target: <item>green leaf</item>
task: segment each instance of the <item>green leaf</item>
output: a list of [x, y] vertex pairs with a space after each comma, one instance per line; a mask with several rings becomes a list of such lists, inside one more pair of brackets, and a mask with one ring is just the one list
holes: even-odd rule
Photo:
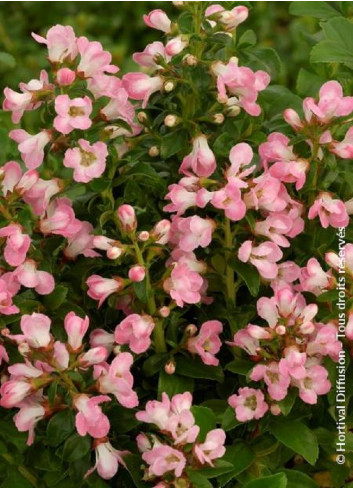
[[298, 93], [302, 96], [309, 96], [316, 97], [318, 93], [320, 88], [325, 81], [326, 80], [322, 77], [303, 68], [301, 68], [298, 75], [297, 80], [296, 88]]
[[286, 419], [278, 419], [270, 421], [269, 430], [276, 438], [280, 442], [295, 452], [301, 455], [312, 465], [314, 465], [318, 457], [319, 449], [317, 437], [304, 423], [294, 420], [290, 422]]
[[12, 69], [16, 66], [16, 61], [14, 57], [10, 54], [5, 52], [0, 52], [0, 71], [2, 72]]
[[228, 406], [223, 415], [222, 421], [221, 423], [222, 429], [226, 430], [224, 431], [229, 431], [233, 429], [241, 423], [236, 419], [234, 410], [232, 407]]
[[63, 456], [62, 454], [64, 460], [72, 462], [78, 460], [86, 455], [90, 451], [91, 447], [91, 439], [88, 435], [83, 437], [76, 433], [69, 437], [65, 443], [63, 450]]
[[326, 39], [315, 45], [311, 52], [311, 62], [335, 62], [342, 63], [351, 68], [353, 67], [353, 24], [347, 19], [342, 17], [338, 17], [332, 19], [325, 23], [321, 23], [325, 38]]
[[51, 310], [55, 310], [57, 309], [62, 305], [66, 298], [68, 293], [68, 288], [62, 285], [57, 285], [52, 293], [46, 296], [45, 297], [43, 301], [45, 306], [46, 307]]
[[49, 445], [53, 446], [57, 446], [65, 440], [72, 432], [74, 428], [74, 415], [72, 410], [68, 409], [57, 413], [49, 420], [47, 427], [47, 440]]
[[187, 357], [183, 357], [179, 356], [176, 363], [176, 373], [187, 377], [203, 379], [215, 380], [219, 382], [223, 381], [224, 376], [222, 368], [219, 366], [209, 366], [204, 364], [200, 359], [196, 358], [192, 359]]
[[136, 295], [139, 300], [144, 303], [147, 303], [148, 298], [147, 297], [146, 278], [140, 282], [134, 282], [133, 286]]
[[271, 79], [276, 79], [281, 71], [281, 61], [276, 51], [271, 48], [258, 47], [247, 49], [244, 53], [252, 69], [257, 70], [263, 70], [270, 74]]
[[150, 355], [144, 363], [142, 367], [144, 374], [148, 377], [149, 377], [160, 371], [164, 366], [167, 362], [170, 356], [166, 353], [158, 353], [156, 354]]
[[161, 396], [162, 392], [166, 392], [170, 397], [178, 393], [182, 393], [188, 391], [192, 392], [194, 388], [194, 383], [192, 379], [182, 376], [175, 374], [170, 375], [166, 373], [164, 369], [160, 371], [158, 385], [158, 395]]
[[256, 297], [258, 295], [260, 284], [260, 276], [258, 272], [254, 266], [244, 263], [236, 259], [230, 261], [230, 265], [238, 274], [244, 281], [250, 292], [252, 296]]
[[304, 473], [296, 470], [284, 469], [283, 468], [283, 472], [286, 476], [288, 481], [287, 485], [288, 487], [303, 488], [314, 488], [319, 487], [317, 483], [311, 477]]
[[249, 29], [250, 30], [245, 31], [239, 39], [238, 44], [239, 48], [241, 46], [243, 47], [249, 45], [247, 46], [252, 46], [256, 44], [257, 40], [257, 37], [254, 31]]
[[216, 428], [216, 417], [212, 410], [206, 407], [200, 406], [192, 406], [191, 411], [193, 413], [195, 420], [195, 424], [200, 427], [200, 431], [198, 436], [198, 440], [203, 442], [205, 439], [208, 432]]
[[134, 482], [136, 487], [150, 487], [150, 484], [146, 484], [146, 483], [143, 479], [143, 471], [141, 467], [143, 462], [140, 456], [134, 454], [130, 454], [124, 457], [124, 461], [126, 465], [126, 467], [130, 474]]
[[291, 388], [288, 393], [286, 397], [282, 401], [278, 401], [278, 404], [280, 408], [283, 415], [286, 416], [289, 414], [297, 398], [297, 393], [298, 395], [297, 389], [293, 388]]
[[336, 9], [330, 6], [328, 2], [318, 1], [313, 2], [311, 1], [293, 1], [290, 5], [289, 11], [291, 15], [304, 16], [308, 16], [325, 20], [335, 17], [339, 16], [340, 14]]
[[126, 433], [134, 428], [140, 424], [135, 415], [135, 411], [131, 409], [126, 408], [120, 405], [114, 405], [111, 409], [107, 409], [107, 414], [109, 418], [112, 429], [119, 433]]
[[225, 366], [225, 369], [237, 374], [246, 376], [249, 372], [254, 366], [254, 363], [248, 360], [247, 360], [240, 358], [236, 358]]
[[162, 138], [161, 149], [161, 155], [163, 159], [167, 159], [180, 151], [186, 148], [188, 144], [188, 133], [184, 130], [181, 129], [170, 132]]
[[272, 475], [255, 479], [247, 483], [244, 487], [249, 488], [287, 488], [287, 478], [284, 472], [279, 472], [279, 473]]
[[190, 481], [192, 485], [192, 487], [197, 488], [212, 488], [213, 486], [205, 476], [197, 470], [193, 470], [187, 467], [186, 471]]
[[226, 452], [222, 460], [224, 460], [232, 463], [233, 467], [233, 470], [224, 475], [221, 476], [217, 479], [221, 487], [228, 485], [230, 481], [236, 477], [245, 470], [252, 464], [255, 459], [255, 454], [247, 444], [242, 441], [235, 440], [231, 446], [226, 447]]
[[214, 478], [219, 476], [233, 471], [233, 464], [230, 462], [220, 459], [222, 460], [216, 460], [214, 464], [214, 467], [206, 467], [202, 469], [196, 470], [197, 473], [208, 479], [210, 478]]

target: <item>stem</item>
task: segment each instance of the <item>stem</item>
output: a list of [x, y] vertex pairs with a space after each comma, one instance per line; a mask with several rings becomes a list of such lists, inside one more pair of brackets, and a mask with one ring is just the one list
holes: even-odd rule
[[314, 141], [312, 152], [311, 163], [314, 167], [314, 175], [312, 183], [312, 189], [311, 194], [309, 198], [309, 205], [311, 205], [314, 201], [316, 197], [318, 179], [319, 171], [319, 167], [317, 159], [319, 148], [319, 143], [315, 142]]
[[233, 242], [232, 244], [233, 239], [231, 229], [231, 225], [230, 220], [226, 217], [224, 228], [224, 235], [226, 251], [225, 253], [226, 265], [226, 278], [225, 276], [226, 284], [226, 297], [229, 302], [234, 306], [236, 305], [236, 293], [234, 281], [234, 272], [229, 263], [231, 257], [231, 253]]
[[[146, 288], [147, 300], [148, 312], [153, 317], [156, 311], [156, 306], [154, 294], [151, 284], [149, 270], [145, 263], [141, 250], [137, 241], [134, 241], [134, 247], [138, 263], [145, 268], [146, 272]], [[162, 353], [167, 351], [164, 334], [163, 326], [160, 320], [155, 320], [155, 326], [153, 332], [153, 337], [155, 349], [156, 353]]]

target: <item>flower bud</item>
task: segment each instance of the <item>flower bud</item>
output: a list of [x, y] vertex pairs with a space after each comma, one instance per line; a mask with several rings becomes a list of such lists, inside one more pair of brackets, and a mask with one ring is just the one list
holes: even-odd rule
[[21, 355], [25, 357], [26, 356], [29, 354], [31, 350], [28, 344], [29, 343], [23, 342], [18, 345], [18, 350]]
[[138, 265], [136, 265], [129, 269], [128, 275], [129, 279], [134, 282], [140, 282], [145, 279], [146, 271], [145, 267]]
[[173, 375], [175, 372], [176, 366], [174, 361], [171, 360], [165, 364], [164, 368], [165, 372], [169, 375]]
[[119, 355], [121, 352], [121, 346], [119, 345], [115, 345], [113, 349], [114, 356], [115, 355]]
[[183, 1], [174, 1], [172, 2], [173, 4], [176, 8], [180, 8], [183, 7], [185, 2]]
[[150, 147], [150, 148], [148, 152], [149, 156], [154, 157], [158, 156], [160, 152], [158, 147], [157, 146], [154, 146]]
[[164, 124], [168, 127], [174, 127], [178, 124], [180, 120], [176, 115], [170, 114], [166, 116], [164, 120]]
[[184, 63], [185, 63], [189, 66], [196, 66], [198, 62], [197, 58], [193, 55], [189, 54], [183, 58]]
[[159, 313], [161, 317], [166, 318], [170, 315], [170, 308], [166, 306], [164, 306], [159, 309]]
[[76, 76], [74, 71], [68, 68], [62, 68], [58, 70], [56, 77], [57, 83], [61, 86], [67, 86], [71, 85], [74, 81]]
[[230, 117], [236, 117], [241, 111], [240, 107], [237, 105], [233, 105], [227, 108], [227, 115]]
[[138, 236], [138, 239], [143, 242], [144, 242], [148, 241], [150, 237], [150, 233], [147, 231], [141, 231]]
[[190, 324], [186, 327], [185, 332], [189, 337], [193, 336], [197, 333], [197, 329], [196, 325], [192, 324]]
[[171, 222], [166, 219], [159, 221], [155, 226], [151, 232], [151, 236], [155, 239], [158, 244], [166, 244], [169, 240], [170, 231], [171, 227]]
[[303, 128], [303, 124], [298, 114], [294, 109], [289, 108], [284, 111], [283, 116], [285, 121], [295, 130], [299, 130]]
[[120, 206], [117, 210], [118, 218], [120, 222], [121, 227], [124, 232], [134, 232], [137, 226], [137, 222], [135, 212], [133, 207], [127, 204], [125, 204]]
[[144, 123], [146, 122], [148, 117], [147, 118], [147, 114], [143, 111], [142, 111], [137, 114], [137, 118], [140, 123]]
[[277, 334], [281, 336], [286, 334], [286, 329], [284, 325], [278, 325], [275, 330]]
[[272, 414], [276, 416], [281, 414], [281, 410], [278, 404], [274, 404], [270, 406], [270, 410]]
[[116, 247], [118, 246], [113, 246], [107, 250], [107, 257], [110, 259], [117, 259], [123, 252], [122, 248]]
[[218, 113], [213, 115], [213, 119], [214, 123], [218, 124], [222, 124], [224, 122], [225, 118], [223, 114], [222, 113]]
[[167, 81], [164, 85], [164, 91], [169, 93], [170, 92], [175, 88], [175, 86], [174, 82], [170, 81]]

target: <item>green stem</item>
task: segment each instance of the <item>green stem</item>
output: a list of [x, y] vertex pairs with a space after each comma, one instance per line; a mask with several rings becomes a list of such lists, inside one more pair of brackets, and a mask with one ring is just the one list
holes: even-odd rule
[[[154, 294], [151, 284], [149, 270], [145, 263], [142, 253], [137, 241], [135, 239], [134, 243], [134, 247], [138, 263], [145, 268], [146, 272], [146, 290], [148, 311], [151, 316], [154, 316], [156, 311], [156, 306]], [[160, 320], [155, 320], [155, 326], [153, 331], [153, 335], [155, 350], [158, 353], [162, 353], [167, 351], [164, 334], [163, 326]]]
[[226, 250], [225, 254], [226, 264], [226, 278], [225, 276], [226, 284], [226, 297], [229, 302], [234, 306], [236, 305], [236, 293], [234, 279], [234, 272], [229, 263], [230, 262], [233, 243], [233, 239], [231, 229], [231, 225], [230, 220], [226, 218], [224, 228], [224, 237]]

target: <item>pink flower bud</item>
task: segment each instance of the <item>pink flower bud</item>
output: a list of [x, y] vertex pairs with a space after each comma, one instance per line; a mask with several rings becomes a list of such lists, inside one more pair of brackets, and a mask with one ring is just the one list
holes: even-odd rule
[[190, 324], [186, 327], [185, 332], [188, 336], [193, 336], [197, 333], [197, 329], [196, 325], [192, 324]]
[[277, 326], [275, 330], [277, 334], [281, 336], [285, 334], [286, 333], [286, 329], [284, 325], [280, 325], [278, 326]]
[[69, 312], [66, 316], [64, 322], [64, 327], [68, 336], [68, 342], [71, 347], [74, 351], [79, 349], [82, 344], [82, 340], [87, 331], [89, 324], [89, 320], [88, 315], [83, 319], [75, 314], [74, 312]]
[[164, 368], [165, 372], [169, 375], [173, 375], [175, 373], [176, 365], [175, 367], [175, 362], [172, 360], [165, 364]]
[[118, 217], [119, 220], [123, 231], [129, 233], [135, 231], [135, 230], [137, 226], [137, 222], [135, 212], [133, 207], [127, 204], [124, 204], [119, 207], [117, 211]]
[[107, 257], [110, 259], [117, 259], [123, 252], [124, 251], [120, 248], [116, 246], [113, 246], [107, 250]]
[[166, 306], [164, 306], [159, 309], [159, 313], [161, 317], [166, 318], [170, 315], [170, 308]]
[[107, 359], [108, 355], [108, 350], [104, 347], [94, 347], [96, 348], [92, 348], [85, 353], [81, 358], [80, 356], [80, 361], [81, 365], [86, 366], [88, 366], [98, 364], [103, 362]]
[[76, 76], [74, 71], [68, 68], [62, 68], [58, 70], [56, 80], [57, 78], [57, 83], [61, 86], [67, 86], [71, 85], [74, 81]]
[[150, 237], [150, 233], [147, 231], [143, 231], [139, 233], [138, 237], [140, 241], [144, 242], [148, 241]]
[[146, 271], [145, 267], [138, 265], [136, 265], [131, 268], [130, 269], [128, 273], [129, 279], [134, 282], [140, 282], [145, 279]]

